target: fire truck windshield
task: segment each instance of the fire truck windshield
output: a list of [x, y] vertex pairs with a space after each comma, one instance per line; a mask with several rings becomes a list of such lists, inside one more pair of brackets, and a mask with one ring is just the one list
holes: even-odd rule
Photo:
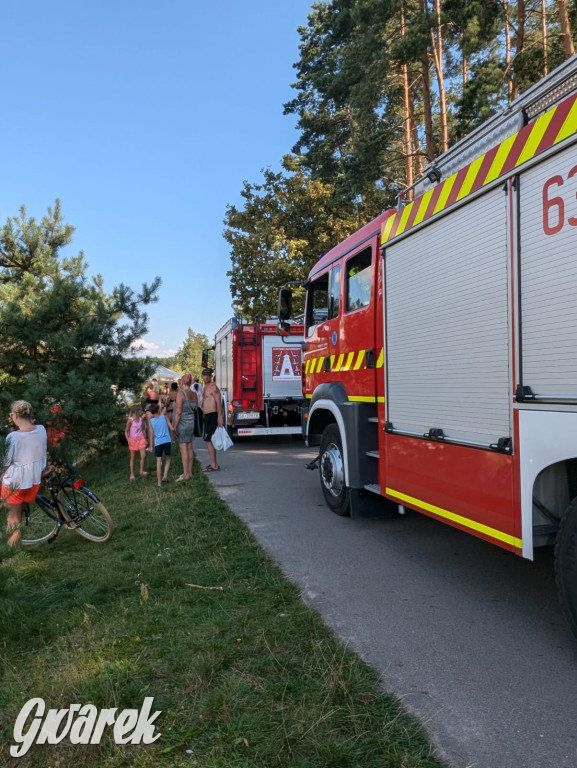
[[306, 335], [311, 336], [317, 324], [324, 321], [328, 318], [329, 314], [328, 302], [329, 298], [329, 273], [326, 273], [320, 277], [309, 285], [307, 297], [306, 328]]

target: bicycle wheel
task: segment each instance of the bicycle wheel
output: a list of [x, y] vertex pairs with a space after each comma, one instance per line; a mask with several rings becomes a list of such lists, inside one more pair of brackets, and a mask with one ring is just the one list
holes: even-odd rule
[[68, 522], [68, 527], [75, 530], [84, 537], [94, 542], [103, 542], [109, 539], [113, 530], [113, 525], [109, 514], [104, 506], [88, 489], [82, 488], [76, 489], [71, 485], [62, 485], [58, 492], [58, 501], [62, 513]]
[[[59, 523], [51, 514], [54, 515], [55, 511], [52, 506], [52, 502], [48, 498], [37, 496], [36, 500], [27, 504], [23, 504], [22, 521], [20, 527], [22, 545], [31, 545], [46, 541], [57, 534]], [[50, 515], [47, 510], [52, 510]]]

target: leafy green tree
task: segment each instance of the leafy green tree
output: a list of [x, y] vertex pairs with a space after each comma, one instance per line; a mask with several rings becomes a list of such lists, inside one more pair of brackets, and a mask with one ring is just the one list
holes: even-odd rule
[[2, 342], [0, 346], [0, 407], [6, 409], [11, 401], [22, 398], [31, 402], [40, 421], [65, 430], [67, 435], [57, 450], [64, 454], [68, 449], [100, 445], [117, 427], [121, 407], [121, 392], [128, 390], [137, 391], [151, 370], [149, 361], [133, 357], [130, 346], [147, 331], [148, 318], [142, 308], [156, 300], [160, 279], [156, 278], [137, 293], [122, 283], [107, 294], [100, 274], [91, 280], [86, 277], [87, 266], [82, 252], [66, 258], [62, 252], [72, 239], [74, 228], [63, 220], [60, 203], [57, 199], [55, 204], [40, 221], [28, 216], [24, 206], [17, 217], [10, 217], [0, 231], [0, 321]]
[[[232, 267], [229, 273], [234, 311], [249, 321], [277, 314], [277, 289], [289, 281], [304, 281], [311, 267], [320, 256], [372, 217], [366, 209], [345, 202], [334, 194], [334, 187], [313, 179], [303, 169], [295, 156], [287, 155], [283, 160], [283, 171], [276, 173], [269, 169], [263, 171], [264, 179], [262, 185], [245, 183], [241, 193], [245, 206], [241, 209], [234, 206], [227, 206], [224, 236], [230, 246]], [[295, 308], [299, 311], [297, 292]]]
[[177, 352], [174, 358], [175, 368], [182, 373], [190, 373], [200, 379], [202, 368], [202, 351], [213, 345], [205, 334], [195, 332], [189, 327], [187, 337]]
[[496, 112], [569, 54], [577, 9], [577, 0], [380, 0], [329, 0], [313, 4], [306, 26], [300, 26], [300, 58], [296, 65], [295, 98], [284, 105], [284, 113], [297, 116], [299, 136], [280, 173], [265, 170], [263, 183], [243, 185], [243, 208], [227, 207], [224, 236], [230, 245], [232, 267], [229, 273], [234, 310], [248, 319], [275, 314], [277, 288], [286, 282], [304, 280], [316, 258], [385, 208], [395, 206], [398, 193], [422, 174], [423, 168], [456, 140]]
[[[455, 115], [455, 138], [459, 138], [501, 110], [517, 96], [562, 62], [574, 48], [570, 20], [566, 13], [567, 4], [546, 0], [443, 0], [443, 18], [450, 31], [450, 41], [461, 57], [466, 75], [461, 89], [454, 89]], [[454, 47], [450, 54], [456, 59]]]
[[574, 32], [577, 3], [572, 0], [427, 0], [334, 0], [314, 4], [306, 26], [298, 28], [301, 40], [294, 99], [285, 104], [285, 113], [297, 115], [300, 135], [293, 149], [312, 177], [334, 186], [335, 193], [350, 201], [359, 198], [363, 204], [379, 195], [383, 207], [392, 203], [396, 187], [412, 183], [413, 175], [421, 173], [423, 161], [430, 162], [445, 148], [505, 106], [574, 51]]
[[372, 212], [391, 204], [396, 194], [396, 179], [403, 174], [403, 154], [389, 151], [390, 147], [399, 147], [397, 121], [391, 121], [385, 113], [390, 93], [386, 87], [391, 77], [391, 60], [388, 54], [388, 24], [391, 18], [391, 5], [380, 0], [333, 0], [333, 2], [315, 4], [305, 27], [299, 27], [301, 57], [295, 66], [298, 77], [293, 86], [299, 95], [284, 105], [285, 114], [297, 114], [301, 136], [293, 148], [312, 177], [334, 186], [334, 193], [348, 202], [358, 201]]

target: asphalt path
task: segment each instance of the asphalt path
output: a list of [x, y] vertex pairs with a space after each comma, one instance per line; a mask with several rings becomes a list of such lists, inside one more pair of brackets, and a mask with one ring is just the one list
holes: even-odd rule
[[[337, 517], [326, 507], [317, 474], [303, 468], [317, 453], [300, 442], [283, 437], [236, 442], [234, 448], [219, 456], [222, 470], [209, 476], [221, 496], [254, 533], [260, 543], [280, 565], [288, 577], [300, 586], [305, 601], [321, 612], [328, 625], [382, 675], [383, 687], [396, 694], [427, 728], [439, 755], [455, 768], [577, 768], [577, 644], [566, 625], [556, 598], [552, 551], [540, 550], [532, 563], [419, 514], [358, 520]], [[206, 464], [207, 452], [197, 440], [198, 458]]]

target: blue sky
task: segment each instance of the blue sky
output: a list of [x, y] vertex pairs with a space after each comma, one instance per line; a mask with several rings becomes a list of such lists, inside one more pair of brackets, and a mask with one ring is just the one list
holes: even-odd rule
[[211, 338], [232, 314], [228, 277], [230, 255], [222, 234], [226, 204], [239, 204], [243, 181], [258, 182], [265, 166], [278, 170], [281, 158], [298, 139], [294, 118], [282, 115], [282, 105], [297, 93], [289, 85], [297, 79], [293, 65], [299, 59], [297, 26], [306, 24], [313, 0], [163, 0], [4, 0], [2, 7], [2, 44], [0, 48], [3, 104], [1, 155], [0, 222], [25, 205], [29, 214], [41, 219], [56, 197], [61, 199], [65, 220], [77, 228], [67, 256], [84, 250], [89, 275], [101, 273], [108, 291], [122, 282], [136, 288], [160, 274], [163, 280], [158, 303], [150, 307], [149, 332], [143, 341], [150, 355], [172, 355], [185, 339], [189, 327]]

